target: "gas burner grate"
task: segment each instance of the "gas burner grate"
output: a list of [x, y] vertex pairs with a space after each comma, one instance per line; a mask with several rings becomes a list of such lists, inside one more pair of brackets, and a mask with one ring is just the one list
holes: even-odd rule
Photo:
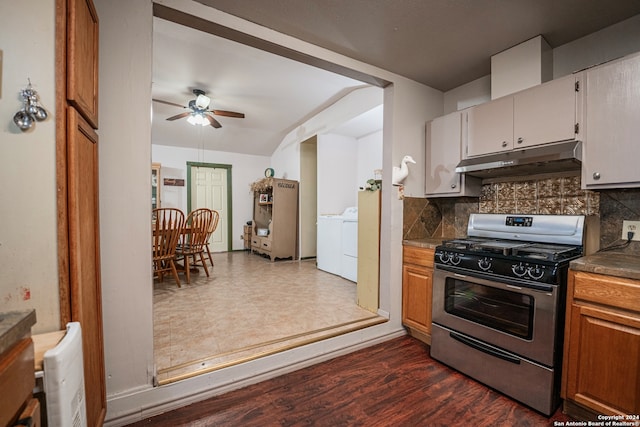
[[528, 246], [519, 248], [514, 248], [512, 254], [516, 256], [534, 259], [553, 261], [559, 261], [581, 256], [582, 254], [582, 247], [572, 246], [536, 244], [533, 244]]

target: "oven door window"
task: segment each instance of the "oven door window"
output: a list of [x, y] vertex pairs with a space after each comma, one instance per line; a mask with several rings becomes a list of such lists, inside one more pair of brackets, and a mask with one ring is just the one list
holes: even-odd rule
[[532, 296], [512, 291], [470, 282], [456, 278], [447, 277], [445, 285], [445, 309], [447, 313], [503, 332], [520, 338], [531, 339], [533, 334], [534, 300]]

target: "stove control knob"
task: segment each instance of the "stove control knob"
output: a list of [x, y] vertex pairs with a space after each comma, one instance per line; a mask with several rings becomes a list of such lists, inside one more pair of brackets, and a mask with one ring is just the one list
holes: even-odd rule
[[450, 256], [450, 262], [454, 265], [458, 265], [461, 261], [462, 257], [461, 259], [460, 254], [456, 253], [451, 253]]
[[522, 277], [527, 274], [528, 268], [522, 263], [520, 263], [516, 265], [512, 265], [512, 270], [514, 274], [518, 277]]
[[447, 264], [450, 260], [450, 254], [444, 251], [443, 251], [438, 254], [439, 259], [443, 264]]
[[528, 274], [532, 279], [537, 280], [541, 279], [543, 276], [545, 271], [543, 266], [533, 266], [535, 267], [530, 267], [528, 270]]
[[491, 258], [485, 257], [478, 261], [478, 265], [480, 269], [484, 271], [488, 271], [491, 267]]

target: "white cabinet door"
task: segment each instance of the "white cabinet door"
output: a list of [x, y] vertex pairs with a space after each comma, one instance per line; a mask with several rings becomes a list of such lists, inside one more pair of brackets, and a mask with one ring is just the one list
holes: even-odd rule
[[466, 117], [466, 112], [456, 112], [434, 119], [426, 124], [425, 195], [430, 196], [478, 196], [480, 191], [480, 186], [476, 179], [455, 172], [455, 168], [462, 158], [462, 151], [464, 146], [463, 133], [463, 124]]
[[513, 150], [513, 119], [514, 115], [513, 106], [513, 96], [507, 96], [468, 109], [468, 134], [467, 151], [466, 156], [470, 157], [504, 151]]
[[584, 74], [584, 112], [585, 118], [582, 178], [582, 183], [588, 188], [609, 188], [640, 187], [639, 161], [640, 157], [640, 55], [636, 54], [631, 56], [587, 70]]
[[575, 75], [570, 75], [518, 93], [514, 95], [514, 149], [548, 143], [575, 139], [576, 107]]

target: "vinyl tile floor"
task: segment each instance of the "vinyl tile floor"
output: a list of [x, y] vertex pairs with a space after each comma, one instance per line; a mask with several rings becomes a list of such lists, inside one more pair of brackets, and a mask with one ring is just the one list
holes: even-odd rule
[[165, 384], [309, 343], [380, 323], [387, 320], [357, 305], [356, 284], [341, 277], [316, 269], [315, 259], [297, 261], [285, 260], [272, 262], [267, 258], [248, 252], [213, 253], [214, 266], [208, 278], [202, 269], [196, 274], [191, 273], [191, 283], [187, 284], [182, 274], [180, 289], [171, 276], [154, 281], [154, 352], [158, 384]]

